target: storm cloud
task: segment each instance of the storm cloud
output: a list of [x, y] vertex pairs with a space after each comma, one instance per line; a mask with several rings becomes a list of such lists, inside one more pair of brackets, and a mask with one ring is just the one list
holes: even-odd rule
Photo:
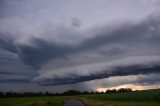
[[[93, 81], [111, 79], [115, 77], [121, 77], [145, 75], [144, 79], [139, 77], [136, 80], [128, 83], [137, 83], [141, 84], [144, 82], [152, 83], [159, 82], [158, 78], [146, 77], [155, 74], [159, 75], [160, 69], [160, 16], [158, 13], [160, 9], [158, 0], [141, 0], [137, 2], [133, 0], [124, 0], [123, 2], [107, 1], [103, 1], [95, 2], [88, 0], [84, 2], [80, 1], [76, 2], [68, 2], [62, 1], [58, 2], [50, 0], [42, 1], [44, 0], [36, 1], [23, 1], [17, 0], [13, 1], [9, 0], [2, 0], [0, 6], [0, 30], [0, 77], [0, 83], [20, 83], [35, 84], [42, 86], [59, 86], [57, 85], [66, 86], [66, 89], [69, 89], [66, 84], [71, 84], [84, 87], [82, 83], [87, 84], [84, 86], [90, 85], [89, 83]], [[92, 4], [93, 6], [89, 7], [85, 4]], [[135, 4], [132, 8], [131, 4]], [[85, 89], [91, 89], [89, 87]], [[83, 8], [81, 8], [83, 4]]]
[[[134, 24], [132, 23], [120, 25], [119, 27], [114, 29], [112, 25], [112, 31], [108, 32], [107, 27], [103, 26], [100, 30], [96, 30], [95, 35], [93, 37], [85, 39], [82, 43], [74, 44], [74, 46], [70, 45], [59, 44], [59, 45], [53, 42], [41, 39], [34, 39], [29, 42], [34, 46], [28, 45], [19, 46], [20, 55], [23, 61], [31, 65], [35, 66], [40, 65], [41, 67], [40, 71], [45, 70], [44, 76], [42, 73], [38, 77], [34, 78], [34, 81], [38, 82], [42, 85], [49, 85], [70, 84], [85, 81], [116, 76], [130, 75], [134, 75], [143, 73], [144, 74], [158, 72], [159, 70], [159, 59], [160, 61], [159, 55], [160, 51], [158, 49], [160, 44], [159, 41], [159, 30], [160, 26], [159, 21], [159, 16], [155, 17], [150, 17], [144, 21], [138, 24]], [[108, 64], [113, 64], [111, 70], [108, 66]], [[47, 66], [48, 64], [51, 65], [53, 64], [53, 66]], [[117, 67], [118, 61], [120, 65]], [[85, 54], [86, 58], [83, 58]], [[148, 62], [146, 66], [146, 62]], [[100, 65], [102, 62], [102, 66]], [[63, 63], [63, 68], [62, 66]]]

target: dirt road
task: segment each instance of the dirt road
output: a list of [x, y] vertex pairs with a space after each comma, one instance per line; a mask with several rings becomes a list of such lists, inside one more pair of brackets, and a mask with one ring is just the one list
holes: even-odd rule
[[64, 105], [65, 106], [85, 106], [81, 103], [82, 102], [76, 99], [70, 99], [66, 101]]

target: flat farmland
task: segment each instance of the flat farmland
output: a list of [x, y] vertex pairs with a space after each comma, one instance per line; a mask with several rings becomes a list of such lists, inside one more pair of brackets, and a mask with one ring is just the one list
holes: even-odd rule
[[145, 91], [128, 92], [126, 93], [118, 93], [102, 94], [86, 95], [80, 96], [80, 97], [84, 102], [88, 102], [86, 103], [87, 105], [92, 104], [96, 106], [95, 104], [97, 103], [102, 104], [105, 106], [160, 106], [160, 90], [147, 90]]
[[65, 97], [54, 96], [51, 96], [47, 97], [14, 97], [4, 98], [0, 98], [0, 106], [62, 106], [63, 104], [63, 102]]
[[0, 100], [0, 106], [62, 106], [64, 105], [64, 101], [68, 100], [66, 99], [74, 98], [81, 101], [86, 106], [160, 106], [160, 89], [156, 90], [152, 90], [140, 91], [131, 92], [119, 93], [98, 94], [83, 95], [71, 96], [48, 96], [30, 97], [1, 97]]

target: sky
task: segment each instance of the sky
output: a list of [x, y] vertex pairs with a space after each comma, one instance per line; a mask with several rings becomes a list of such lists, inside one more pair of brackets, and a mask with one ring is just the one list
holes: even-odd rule
[[9, 91], [24, 92], [28, 91], [37, 92], [41, 91], [58, 92], [62, 92], [71, 89], [83, 91], [103, 91], [107, 89], [126, 87], [130, 87], [135, 90], [160, 88], [160, 10], [160, 0], [80, 0], [0, 0], [0, 91]]

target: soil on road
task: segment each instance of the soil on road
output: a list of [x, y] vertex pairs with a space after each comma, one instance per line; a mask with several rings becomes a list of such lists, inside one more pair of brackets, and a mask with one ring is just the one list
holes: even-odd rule
[[65, 102], [64, 106], [85, 106], [81, 103], [82, 102], [76, 99], [70, 99], [66, 101]]

